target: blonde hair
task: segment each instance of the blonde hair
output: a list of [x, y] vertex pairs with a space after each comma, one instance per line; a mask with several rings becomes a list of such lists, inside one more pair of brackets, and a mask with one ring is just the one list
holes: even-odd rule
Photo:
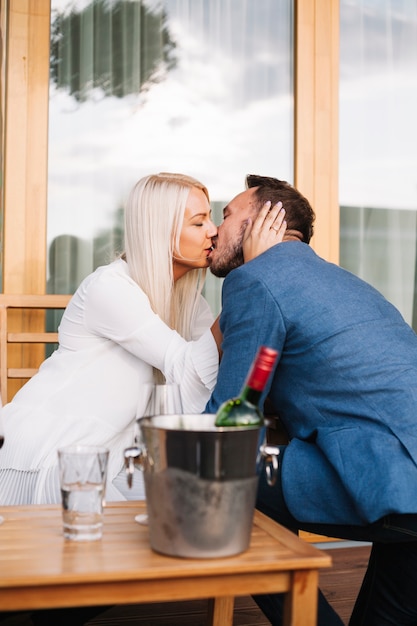
[[129, 195], [125, 210], [125, 254], [131, 276], [148, 296], [152, 308], [166, 324], [177, 331], [187, 340], [191, 339], [191, 331], [206, 273], [206, 269], [192, 269], [174, 283], [173, 272], [173, 256], [175, 250], [178, 257], [180, 235], [188, 196], [192, 188], [201, 189], [209, 201], [208, 191], [205, 186], [194, 178], [185, 175], [173, 173], [161, 173], [144, 177], [137, 182]]

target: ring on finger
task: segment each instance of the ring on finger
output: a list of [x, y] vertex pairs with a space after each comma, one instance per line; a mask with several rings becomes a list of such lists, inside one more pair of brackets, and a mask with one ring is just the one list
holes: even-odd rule
[[277, 233], [279, 232], [279, 229], [273, 226], [272, 226], [269, 228], [273, 230]]

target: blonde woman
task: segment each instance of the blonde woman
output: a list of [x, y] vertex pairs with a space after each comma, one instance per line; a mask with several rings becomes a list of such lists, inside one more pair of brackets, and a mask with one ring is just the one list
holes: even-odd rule
[[[117, 487], [123, 464], [123, 450], [132, 443], [132, 431], [136, 416], [143, 414], [146, 398], [143, 386], [157, 377], [180, 383], [184, 412], [202, 412], [216, 381], [219, 356], [217, 346], [210, 328], [214, 319], [207, 303], [201, 295], [205, 272], [217, 229], [212, 221], [207, 189], [198, 180], [179, 174], [159, 174], [147, 176], [138, 181], [131, 192], [125, 208], [125, 253], [109, 265], [101, 267], [84, 279], [68, 305], [59, 328], [59, 347], [42, 365], [39, 371], [2, 410], [1, 416], [4, 423], [5, 442], [0, 454], [0, 504], [56, 503], [60, 501], [57, 467], [57, 448], [74, 443], [104, 445], [110, 449], [107, 500], [119, 500], [125, 497]], [[131, 498], [145, 497], [137, 480]]]

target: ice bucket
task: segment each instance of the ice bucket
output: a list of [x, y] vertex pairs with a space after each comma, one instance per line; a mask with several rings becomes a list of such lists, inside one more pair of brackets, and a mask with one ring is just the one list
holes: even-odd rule
[[167, 555], [185, 557], [220, 557], [238, 554], [248, 548], [250, 539], [258, 481], [256, 466], [260, 431], [259, 427], [228, 427], [216, 428], [214, 424], [215, 416], [207, 414], [192, 415], [169, 415], [139, 418], [138, 423], [141, 442], [138, 447], [139, 455], [135, 462], [144, 472], [151, 547], [156, 551]]

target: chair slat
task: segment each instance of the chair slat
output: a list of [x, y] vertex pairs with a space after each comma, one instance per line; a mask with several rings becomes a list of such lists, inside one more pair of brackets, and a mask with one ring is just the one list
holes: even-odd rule
[[[36, 316], [23, 315], [21, 321], [21, 328], [19, 328], [19, 316], [10, 315], [11, 311], [20, 311], [24, 313], [36, 310], [40, 311], [65, 309], [72, 296], [68, 294], [0, 294], [0, 388], [3, 404], [11, 400], [8, 385], [9, 379], [29, 379], [38, 371], [38, 367], [24, 367], [25, 363], [21, 360], [30, 354], [30, 345], [34, 349], [35, 344], [49, 344], [58, 343], [58, 333], [54, 332], [40, 331], [39, 325], [42, 318]], [[20, 350], [19, 345], [23, 346], [28, 344], [26, 351]], [[20, 359], [23, 367], [16, 367]], [[9, 329], [11, 318], [13, 318], [13, 326]], [[9, 359], [13, 356], [14, 361], [9, 365]], [[31, 359], [36, 366], [37, 357]], [[27, 365], [33, 365], [30, 361]]]
[[39, 368], [9, 368], [7, 373], [9, 378], [20, 379], [18, 378], [27, 379], [31, 378], [34, 374], [36, 374]]
[[58, 343], [58, 332], [23, 332], [21, 333], [8, 333], [7, 339], [8, 343]]

